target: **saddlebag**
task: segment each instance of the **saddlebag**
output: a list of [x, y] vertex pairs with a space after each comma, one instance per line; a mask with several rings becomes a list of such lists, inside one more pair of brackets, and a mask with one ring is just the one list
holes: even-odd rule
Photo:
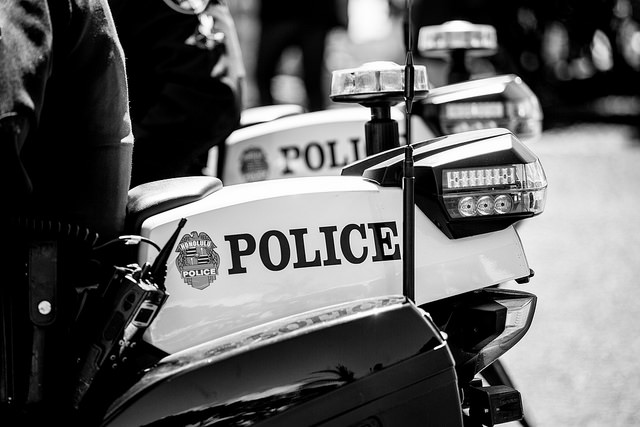
[[462, 425], [460, 401], [453, 359], [439, 332], [426, 314], [400, 295], [356, 301], [294, 316], [249, 329], [166, 357], [150, 370], [110, 408], [104, 425], [115, 426], [213, 425], [300, 426], [304, 425], [351, 426]]

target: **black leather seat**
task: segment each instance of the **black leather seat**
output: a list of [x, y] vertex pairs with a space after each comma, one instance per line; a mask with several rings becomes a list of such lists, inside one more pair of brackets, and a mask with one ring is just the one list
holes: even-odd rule
[[205, 197], [222, 188], [222, 182], [218, 178], [206, 176], [194, 176], [161, 180], [142, 184], [129, 190], [128, 197], [126, 224], [125, 228], [127, 232], [137, 234], [146, 219], [161, 212], [187, 204]]

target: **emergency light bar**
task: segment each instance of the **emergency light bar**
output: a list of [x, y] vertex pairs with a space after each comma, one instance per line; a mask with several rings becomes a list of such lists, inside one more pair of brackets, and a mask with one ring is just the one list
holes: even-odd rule
[[[385, 102], [390, 101], [397, 102], [403, 99], [404, 91], [405, 66], [389, 61], [373, 61], [356, 68], [333, 71], [330, 96], [333, 101], [339, 102], [358, 103]], [[425, 97], [428, 92], [428, 83], [426, 67], [417, 64], [414, 68], [414, 87], [416, 99]]]
[[495, 28], [489, 25], [473, 24], [467, 21], [459, 20], [455, 20], [446, 22], [440, 25], [427, 26], [423, 27], [419, 30], [418, 41], [418, 50], [421, 55], [425, 57], [448, 57], [451, 50], [462, 49], [468, 51], [469, 55], [482, 56], [487, 56], [496, 52], [498, 47], [497, 36]]

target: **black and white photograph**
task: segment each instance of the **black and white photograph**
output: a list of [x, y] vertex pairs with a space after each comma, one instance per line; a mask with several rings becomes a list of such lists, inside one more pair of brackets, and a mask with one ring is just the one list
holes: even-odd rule
[[640, 195], [634, 185], [640, 182], [640, 0], [449, 0], [0, 0], [0, 169], [5, 188], [2, 215], [5, 284], [0, 285], [0, 426], [15, 427], [54, 425], [86, 427], [409, 427], [640, 427]]

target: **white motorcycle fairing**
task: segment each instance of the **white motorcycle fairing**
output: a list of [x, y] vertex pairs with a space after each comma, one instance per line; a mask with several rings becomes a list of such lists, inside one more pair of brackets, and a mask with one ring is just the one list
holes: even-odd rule
[[[187, 218], [184, 232], [169, 261], [166, 282], [169, 298], [145, 336], [145, 340], [170, 354], [266, 322], [303, 312], [363, 298], [402, 293], [402, 189], [395, 187], [381, 187], [360, 177], [328, 176], [257, 182], [224, 187], [201, 200], [153, 216], [143, 222], [141, 235], [157, 242], [167, 242], [180, 218]], [[494, 232], [453, 240], [444, 235], [420, 210], [416, 209], [415, 303], [420, 304], [515, 279], [528, 276], [530, 272], [519, 237], [512, 226]], [[140, 255], [140, 264], [153, 259], [157, 254], [143, 246]]]
[[[353, 106], [286, 116], [272, 121], [254, 124], [234, 131], [226, 140], [224, 170], [221, 177], [217, 171], [218, 157], [218, 148], [214, 147], [210, 150], [206, 175], [219, 177], [226, 185], [282, 178], [328, 175], [339, 175], [342, 168], [355, 161], [366, 158], [364, 124], [372, 118], [369, 109], [358, 106]], [[412, 142], [426, 140], [435, 136], [420, 117], [412, 115]], [[397, 121], [401, 143], [404, 144], [405, 132], [405, 118], [402, 106], [391, 107], [391, 119]]]

